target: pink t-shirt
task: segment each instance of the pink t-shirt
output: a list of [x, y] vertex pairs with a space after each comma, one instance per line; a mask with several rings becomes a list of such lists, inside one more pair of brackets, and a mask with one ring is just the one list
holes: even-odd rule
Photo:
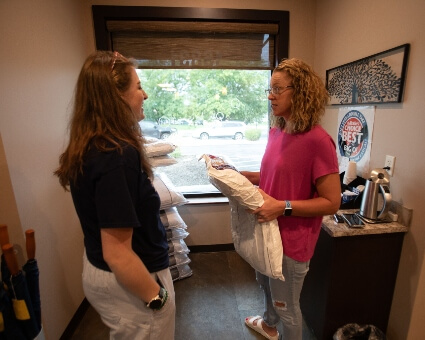
[[[315, 126], [309, 132], [294, 134], [288, 134], [274, 127], [270, 130], [268, 142], [261, 164], [259, 187], [271, 196], [278, 200], [305, 200], [318, 196], [315, 185], [318, 178], [332, 173], [339, 173], [335, 143], [329, 134], [320, 126]], [[322, 216], [310, 217], [302, 217], [294, 216], [286, 217], [282, 216], [277, 218], [282, 240], [284, 253], [292, 259], [303, 262], [310, 260], [313, 255], [321, 227]]]

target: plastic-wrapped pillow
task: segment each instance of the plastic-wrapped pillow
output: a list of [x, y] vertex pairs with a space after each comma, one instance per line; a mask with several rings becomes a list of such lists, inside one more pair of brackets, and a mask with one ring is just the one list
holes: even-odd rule
[[163, 156], [171, 153], [178, 147], [172, 143], [168, 141], [162, 140], [159, 140], [148, 143], [145, 144], [145, 149], [148, 157]]
[[187, 225], [181, 217], [176, 207], [173, 207], [160, 211], [160, 217], [164, 227], [169, 228], [180, 228], [187, 229]]
[[160, 209], [163, 210], [176, 206], [184, 205], [189, 201], [184, 197], [182, 193], [178, 192], [175, 187], [169, 179], [164, 173], [155, 173], [153, 184], [160, 197], [161, 204], [160, 205]]
[[191, 261], [187, 254], [170, 254], [169, 257], [169, 267], [171, 268], [176, 266], [179, 265], [189, 264]]
[[168, 241], [169, 251], [168, 250], [169, 255], [176, 254], [188, 254], [191, 252], [190, 251], [183, 239], [179, 238], [178, 239], [170, 240]]
[[232, 237], [237, 253], [256, 270], [263, 274], [273, 278], [284, 280], [282, 272], [283, 248], [277, 220], [263, 223], [258, 223], [256, 217], [245, 210], [250, 209], [255, 209], [263, 205], [264, 201], [262, 196], [257, 187], [252, 184], [247, 178], [238, 172], [235, 168], [220, 157], [204, 154], [201, 158], [205, 161], [209, 179], [211, 183], [227, 197], [228, 196], [231, 209], [231, 219]]
[[152, 167], [155, 168], [169, 166], [177, 163], [177, 160], [173, 157], [169, 155], [161, 155], [163, 156], [159, 156], [149, 157], [148, 160]]
[[180, 239], [182, 240], [186, 238], [189, 234], [185, 229], [179, 228], [167, 228], [165, 229], [166, 233], [167, 241], [177, 240]]
[[181, 264], [183, 265], [178, 265], [170, 268], [170, 271], [172, 276], [172, 280], [174, 281], [179, 280], [192, 276], [193, 273], [192, 270], [188, 264]]

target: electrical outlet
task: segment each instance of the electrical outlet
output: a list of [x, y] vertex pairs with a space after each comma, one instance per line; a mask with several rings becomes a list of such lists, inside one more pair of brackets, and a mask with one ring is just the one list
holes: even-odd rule
[[386, 167], [390, 168], [386, 170], [390, 176], [393, 176], [394, 172], [395, 161], [396, 157], [394, 156], [386, 155], [385, 166]]

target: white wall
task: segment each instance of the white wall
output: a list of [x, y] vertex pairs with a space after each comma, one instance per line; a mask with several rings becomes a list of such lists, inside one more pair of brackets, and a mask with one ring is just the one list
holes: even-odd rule
[[[372, 1], [322, 0], [317, 2], [315, 67], [324, 77], [328, 69], [407, 43], [412, 44], [405, 87], [404, 103], [398, 104], [377, 105], [376, 109], [371, 156], [371, 169], [383, 166], [386, 154], [396, 156], [395, 172], [391, 180], [391, 189], [394, 199], [414, 211], [410, 230], [405, 237], [387, 334], [390, 339], [397, 340], [425, 338], [425, 290], [424, 265], [425, 231], [421, 214], [425, 205], [425, 197], [422, 192], [425, 187], [425, 162], [422, 156], [422, 148], [425, 144], [425, 135], [423, 131], [425, 125], [424, 104], [424, 84], [425, 66], [423, 60], [425, 53], [425, 22], [422, 17], [425, 12], [425, 2], [421, 0], [378, 0]], [[338, 107], [332, 107], [327, 110], [325, 126], [336, 139]]]
[[0, 222], [9, 225], [10, 241], [18, 245], [20, 265], [25, 258], [21, 251], [25, 248], [23, 239], [24, 229], [35, 229], [36, 245], [36, 255], [40, 268], [40, 277], [43, 321], [46, 332], [50, 339], [58, 339], [82, 300], [81, 271], [82, 238], [78, 221], [72, 207], [70, 195], [64, 193], [53, 174], [58, 165], [58, 157], [64, 145], [67, 124], [68, 108], [79, 70], [88, 52], [82, 19], [82, 7], [77, 1], [64, 0], [27, 1], [0, 1], [0, 90], [1, 94], [0, 105], [0, 176]]
[[[47, 0], [40, 2], [2, 0], [0, 4], [0, 44], [2, 52], [0, 58], [0, 223], [8, 223], [12, 241], [18, 245], [20, 262], [24, 259], [22, 252], [24, 248], [23, 231], [29, 228], [36, 229], [37, 255], [41, 269], [40, 274], [44, 328], [49, 339], [59, 339], [82, 300], [81, 276], [82, 235], [69, 193], [64, 193], [52, 173], [58, 164], [58, 157], [66, 142], [66, 128], [72, 94], [79, 70], [85, 58], [94, 48], [91, 12], [91, 4], [108, 4], [154, 6], [171, 6], [168, 0], [149, 1]], [[173, 6], [290, 10], [290, 54], [315, 65], [323, 75], [326, 69], [408, 42], [413, 43], [407, 82], [405, 103], [377, 109], [372, 157], [375, 166], [380, 166], [386, 153], [393, 154], [398, 158], [392, 189], [396, 198], [415, 210], [411, 232], [406, 237], [389, 329], [393, 339], [417, 339], [420, 331], [420, 320], [424, 319], [424, 292], [417, 287], [424, 286], [423, 262], [424, 238], [417, 213], [425, 201], [415, 189], [425, 187], [420, 172], [425, 167], [410, 145], [421, 145], [424, 138], [419, 129], [424, 121], [421, 111], [419, 91], [423, 89], [419, 77], [424, 74], [424, 67], [419, 59], [424, 53], [423, 39], [418, 33], [425, 30], [419, 16], [425, 8], [422, 2], [405, 1], [398, 5], [397, 0], [366, 2], [361, 0], [357, 2], [324, 0], [317, 1], [317, 17], [315, 0], [294, 1], [288, 0], [247, 0], [243, 1], [215, 0], [174, 0]], [[193, 228], [203, 227], [207, 230], [213, 230], [214, 222], [207, 216], [203, 221], [190, 209], [184, 212], [195, 216]], [[329, 131], [336, 130], [336, 109], [330, 109], [325, 124]], [[226, 213], [219, 204], [219, 210], [211, 212]]]

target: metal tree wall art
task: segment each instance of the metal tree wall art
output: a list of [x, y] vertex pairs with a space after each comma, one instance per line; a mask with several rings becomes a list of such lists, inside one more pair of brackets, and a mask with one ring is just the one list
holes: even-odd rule
[[406, 44], [384, 52], [331, 69], [326, 71], [326, 81], [331, 100], [330, 104], [337, 105], [374, 104], [381, 103], [393, 103], [402, 101], [404, 82], [409, 44]]

